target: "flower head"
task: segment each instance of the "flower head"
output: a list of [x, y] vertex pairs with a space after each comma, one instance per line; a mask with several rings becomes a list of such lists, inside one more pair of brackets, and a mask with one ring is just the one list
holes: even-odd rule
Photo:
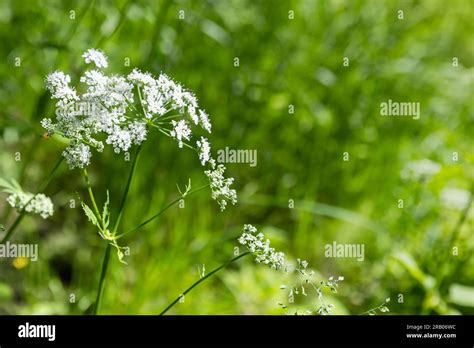
[[284, 267], [285, 259], [284, 253], [280, 252], [276, 252], [275, 249], [270, 247], [270, 242], [267, 238], [266, 241], [262, 233], [258, 233], [257, 229], [253, 225], [247, 224], [244, 226], [242, 235], [238, 239], [239, 243], [247, 247], [250, 252], [256, 256], [255, 262], [262, 263], [269, 265], [272, 268], [276, 269], [280, 269]]
[[108, 75], [99, 69], [108, 67], [107, 58], [101, 50], [89, 49], [82, 55], [87, 63], [94, 63], [96, 68], [86, 71], [79, 79], [84, 86], [85, 93], [79, 94], [70, 86], [71, 77], [63, 72], [55, 71], [46, 77], [46, 86], [56, 101], [56, 119], [46, 118], [40, 122], [50, 135], [56, 133], [68, 139], [71, 144], [62, 152], [70, 168], [83, 168], [91, 163], [93, 150], [100, 152], [109, 144], [117, 154], [128, 152], [132, 146], [141, 144], [145, 141], [150, 130], [156, 130], [176, 140], [179, 148], [188, 147], [195, 148], [198, 152], [199, 160], [203, 166], [207, 165], [211, 168], [205, 172], [209, 179], [213, 197], [223, 211], [228, 202], [236, 204], [236, 191], [230, 188], [234, 178], [223, 178], [225, 166], [218, 166], [212, 157], [210, 144], [208, 140], [202, 136], [196, 141], [192, 141], [195, 125], [210, 133], [212, 126], [208, 114], [198, 106], [197, 99], [193, 93], [163, 73], [156, 77], [149, 73], [135, 69], [126, 76], [118, 75]]
[[205, 162], [209, 162], [212, 160], [210, 151], [211, 151], [210, 145], [207, 139], [203, 137], [201, 137], [196, 143], [197, 146], [199, 151], [199, 158], [203, 166], [207, 163]]
[[83, 168], [90, 163], [91, 154], [89, 146], [81, 143], [73, 143], [68, 146], [63, 152], [63, 156], [65, 157], [66, 161], [71, 169], [77, 168]]
[[19, 211], [22, 211], [23, 209], [28, 213], [40, 215], [44, 219], [45, 219], [53, 215], [53, 204], [50, 198], [42, 194], [36, 194], [21, 192], [16, 192], [11, 194], [7, 198], [7, 202], [13, 207]]
[[178, 142], [178, 145], [181, 149], [183, 146], [183, 140], [190, 140], [191, 133], [191, 129], [188, 126], [185, 120], [181, 120], [177, 122], [174, 120], [172, 120], [172, 124], [173, 128], [170, 133], [171, 136], [175, 138]]
[[212, 194], [212, 199], [216, 200], [223, 211], [226, 207], [228, 202], [234, 205], [237, 201], [237, 195], [235, 190], [230, 188], [234, 180], [233, 178], [225, 178], [223, 175], [226, 169], [224, 165], [220, 164], [214, 169], [205, 171], [206, 175], [210, 181], [210, 186]]
[[91, 48], [86, 51], [82, 56], [87, 64], [91, 63], [91, 62], [95, 64], [97, 68], [106, 68], [108, 65], [107, 58], [103, 52], [99, 50], [93, 49]]

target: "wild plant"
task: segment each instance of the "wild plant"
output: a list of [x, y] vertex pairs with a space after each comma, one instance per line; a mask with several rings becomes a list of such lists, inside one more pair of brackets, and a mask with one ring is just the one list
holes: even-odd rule
[[[198, 106], [197, 96], [162, 72], [157, 78], [150, 73], [135, 69], [127, 75], [105, 74], [109, 61], [102, 51], [90, 48], [83, 55], [86, 64], [93, 64], [93, 68], [85, 71], [79, 79], [80, 85], [74, 87], [70, 76], [62, 71], [55, 71], [46, 76], [46, 86], [55, 102], [56, 114], [54, 118], [44, 118], [41, 122], [49, 137], [58, 136], [68, 143], [50, 174], [40, 187], [37, 194], [25, 192], [15, 180], [0, 180], [0, 185], [9, 195], [6, 201], [19, 212], [18, 218], [9, 229], [2, 242], [10, 238], [25, 214], [37, 214], [44, 218], [50, 217], [54, 210], [52, 201], [42, 193], [46, 188], [64, 159], [71, 170], [81, 170], [86, 187], [89, 202], [80, 201], [85, 215], [103, 241], [105, 249], [95, 301], [92, 313], [96, 315], [99, 311], [112, 250], [115, 249], [119, 262], [126, 264], [127, 248], [120, 243], [122, 238], [140, 229], [162, 215], [165, 211], [193, 193], [209, 188], [211, 192], [211, 198], [217, 202], [221, 211], [237, 202], [237, 191], [231, 187], [235, 179], [225, 177], [226, 167], [213, 158], [209, 140], [202, 133], [211, 134], [212, 125], [207, 112]], [[203, 168], [207, 183], [197, 188], [192, 188], [190, 179], [183, 190], [178, 187], [180, 196], [133, 228], [125, 231], [121, 224], [142, 147], [147, 140], [150, 132], [157, 132], [176, 141], [179, 148], [186, 148], [196, 152], [200, 164]], [[249, 251], [236, 254], [234, 258], [203, 276], [182, 293], [160, 313], [164, 314], [195, 287], [228, 265], [248, 255], [253, 255], [257, 263], [261, 263], [277, 271], [296, 272], [300, 278], [300, 285], [288, 287], [288, 304], [279, 303], [284, 310], [293, 303], [294, 296], [300, 295], [307, 296], [307, 287], [317, 295], [317, 305], [301, 314], [331, 314], [334, 306], [324, 300], [324, 291], [328, 289], [335, 293], [343, 277], [332, 278], [315, 283], [313, 271], [308, 268], [308, 262], [297, 259], [297, 267], [292, 267], [285, 261], [285, 254], [270, 247], [270, 241], [252, 225], [246, 224], [237, 241]], [[92, 160], [109, 145], [117, 155], [122, 155], [127, 163], [133, 148], [133, 154], [123, 192], [119, 198], [107, 189], [102, 194], [107, 198], [100, 206], [87, 169], [94, 164]], [[120, 201], [118, 211], [111, 212], [111, 199]], [[381, 312], [386, 307], [377, 307]]]

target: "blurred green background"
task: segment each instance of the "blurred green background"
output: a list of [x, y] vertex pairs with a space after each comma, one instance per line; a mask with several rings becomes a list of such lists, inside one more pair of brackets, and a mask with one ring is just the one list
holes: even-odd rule
[[[258, 165], [228, 164], [228, 174], [235, 177], [240, 202], [221, 213], [207, 190], [186, 198], [185, 208], [174, 207], [156, 221], [123, 240], [132, 252], [123, 266], [113, 254], [100, 313], [113, 314], [157, 314], [196, 279], [203, 264], [208, 272], [232, 257], [242, 225], [251, 222], [270, 237], [274, 246], [292, 258], [303, 258], [324, 277], [344, 275], [339, 291], [330, 301], [336, 305], [336, 313], [360, 314], [391, 297], [391, 314], [474, 313], [473, 212], [470, 201], [452, 205], [442, 197], [446, 189], [472, 190], [474, 174], [473, 133], [474, 2], [468, 0], [392, 1], [250, 1], [13, 1], [0, 0], [0, 177], [17, 179], [25, 190], [35, 192], [66, 146], [55, 138], [44, 140], [39, 120], [54, 115], [54, 107], [44, 86], [44, 77], [58, 68], [70, 73], [75, 84], [84, 68], [80, 54], [90, 47], [101, 48], [109, 57], [109, 72], [129, 73], [135, 66], [158, 75], [162, 70], [193, 91], [213, 120], [213, 132], [210, 138], [214, 152], [225, 147], [258, 150]], [[0, 259], [0, 314], [81, 314], [94, 302], [105, 244], [81, 211], [78, 198], [88, 199], [80, 170], [70, 171], [64, 164], [45, 193], [55, 201], [55, 215], [49, 220], [28, 216], [11, 240], [17, 243], [39, 243], [39, 261]], [[179, 314], [285, 314], [278, 304], [287, 294], [279, 288], [286, 276], [244, 258], [199, 286], [168, 313]], [[174, 140], [153, 133], [145, 143], [123, 221], [124, 229], [130, 229], [178, 196], [176, 184], [184, 185], [190, 177], [195, 188], [206, 182], [194, 152], [178, 149]], [[130, 164], [109, 150], [95, 155], [89, 173], [100, 202], [104, 201], [106, 188], [111, 192], [112, 212], [117, 210]], [[421, 118], [381, 117], [379, 104], [389, 100], [421, 103]], [[409, 162], [428, 158], [442, 165], [437, 175], [419, 180], [402, 180], [400, 173]], [[365, 260], [324, 257], [324, 245], [331, 242], [365, 244]], [[0, 202], [0, 222], [8, 228], [18, 214], [6, 206], [4, 193]], [[297, 300], [296, 306], [315, 309], [317, 298], [313, 295]], [[343, 152], [349, 152], [349, 161], [343, 161]], [[349, 66], [342, 65], [344, 57], [349, 58]]]

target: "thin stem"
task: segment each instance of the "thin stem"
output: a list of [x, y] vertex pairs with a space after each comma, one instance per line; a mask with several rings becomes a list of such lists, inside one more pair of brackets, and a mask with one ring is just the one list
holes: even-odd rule
[[90, 199], [92, 203], [94, 211], [98, 219], [102, 222], [102, 218], [100, 212], [96, 203], [95, 197], [92, 190], [89, 179], [87, 170], [84, 167], [83, 172], [84, 176], [88, 191]]
[[[158, 131], [162, 133], [171, 138], [173, 137], [169, 133], [171, 131], [165, 128], [160, 127], [155, 124], [152, 124], [150, 125], [158, 129]], [[182, 144], [191, 149], [195, 151], [197, 151], [197, 149], [187, 143], [183, 141], [182, 140]], [[167, 133], [166, 131], [165, 133], [165, 130], [169, 132]]]
[[144, 115], [146, 119], [148, 114], [146, 111], [143, 105], [141, 92], [139, 87], [137, 86], [138, 95], [141, 107]]
[[141, 145], [139, 145], [136, 152], [132, 165], [127, 182], [124, 193], [123, 194], [121, 203], [119, 208], [119, 212], [112, 232], [113, 236], [116, 233], [122, 217], [129, 190], [136, 167], [139, 156], [140, 151], [141, 149]]
[[107, 244], [102, 265], [102, 268], [100, 278], [99, 285], [96, 297], [93, 314], [97, 315], [100, 305], [100, 303], [104, 289], [106, 275], [107, 273], [110, 256], [111, 249], [111, 245], [112, 244], [108, 243]]
[[25, 216], [24, 212], [23, 211], [17, 218], [10, 229], [8, 229], [7, 233], [4, 237], [1, 242], [1, 244], [3, 244], [8, 241], [15, 230], [16, 228]]
[[357, 315], [362, 316], [368, 314], [376, 315], [378, 310], [382, 313], [388, 312], [388, 310], [384, 312], [382, 309], [383, 307], [388, 308], [387, 306], [388, 302], [386, 301], [383, 302], [383, 303], [376, 307], [359, 314]]
[[162, 214], [168, 209], [189, 195], [190, 195], [201, 190], [210, 186], [211, 185], [207, 184], [196, 189], [192, 190], [169, 203], [167, 205], [154, 215], [130, 230], [127, 231], [117, 236], [116, 239], [117, 239], [121, 238], [127, 234], [131, 233], [141, 228], [152, 221], [157, 218]]
[[209, 273], [205, 276], [201, 278], [193, 284], [181, 294], [171, 303], [158, 315], [163, 315], [170, 309], [184, 296], [188, 293], [194, 288], [202, 282], [216, 273], [223, 268], [227, 267], [227, 266], [241, 258], [249, 254], [250, 254], [250, 252], [246, 252], [242, 254], [237, 256], [223, 264]]
[[[94, 308], [94, 316], [98, 313], [103, 292], [104, 292], [105, 282], [106, 277], [110, 258], [111, 245], [108, 241], [104, 256], [99, 284], [97, 292], [96, 301]], [[141, 144], [137, 149], [130, 171], [125, 189], [122, 198], [121, 204], [120, 204], [118, 216], [113, 229], [112, 234], [115, 235], [119, 225], [123, 212], [128, 195], [129, 190], [135, 171], [137, 162], [141, 148]]]
[[158, 117], [157, 119], [161, 121], [167, 120], [169, 119], [176, 118], [182, 116], [182, 114], [173, 114], [175, 115], [170, 115], [163, 117]]
[[49, 184], [51, 182], [52, 178], [62, 162], [64, 158], [61, 156], [51, 171], [49, 175], [42, 183], [39, 187], [38, 192], [33, 195], [27, 202], [21, 210], [19, 215], [14, 222], [12, 226], [7, 233], [3, 238], [0, 243], [2, 244], [9, 240], [15, 230], [22, 220], [26, 213], [26, 208], [30, 203], [37, 195], [45, 190]]

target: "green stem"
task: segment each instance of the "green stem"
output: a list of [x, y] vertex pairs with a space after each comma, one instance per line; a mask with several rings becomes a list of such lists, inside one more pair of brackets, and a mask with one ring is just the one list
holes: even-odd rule
[[104, 289], [106, 275], [107, 273], [110, 256], [111, 249], [111, 245], [112, 244], [108, 243], [107, 244], [102, 265], [102, 268], [100, 278], [99, 285], [96, 297], [96, 302], [95, 302], [93, 314], [97, 315], [100, 305], [100, 303]]
[[30, 203], [38, 194], [43, 192], [47, 187], [51, 181], [57, 169], [58, 169], [64, 158], [61, 156], [51, 171], [49, 175], [42, 183], [39, 187], [38, 192], [33, 195], [27, 202], [24, 207], [20, 211], [19, 215], [7, 233], [3, 238], [0, 243], [2, 244], [9, 240], [15, 230], [22, 220], [26, 213], [26, 208]]
[[[99, 284], [97, 292], [96, 301], [94, 308], [94, 316], [98, 313], [103, 292], [104, 292], [105, 282], [106, 277], [110, 258], [111, 245], [108, 241], [104, 256]], [[115, 235], [119, 225], [123, 212], [128, 195], [129, 190], [135, 171], [139, 155], [141, 148], [141, 144], [137, 149], [127, 181], [127, 182], [122, 198], [121, 204], [120, 204], [118, 216], [113, 229], [112, 234]]]
[[[169, 133], [170, 131], [168, 129], [160, 127], [154, 124], [152, 124], [150, 125], [158, 129], [158, 131], [171, 138], [172, 138], [170, 134]], [[182, 143], [184, 146], [189, 148], [195, 151], [199, 151], [197, 149], [187, 143], [183, 141], [182, 142]], [[169, 132], [168, 133], [166, 132], [165, 131], [165, 130]]]
[[92, 190], [89, 179], [87, 169], [85, 168], [84, 167], [83, 172], [84, 176], [87, 187], [88, 193], [93, 206], [94, 211], [98, 219], [102, 222], [102, 218], [100, 212], [96, 203], [95, 197]]
[[124, 193], [123, 194], [121, 203], [119, 208], [119, 212], [112, 232], [113, 236], [116, 233], [122, 217], [129, 190], [135, 171], [141, 148], [141, 145], [139, 145], [136, 152], [132, 165], [127, 182]]
[[181, 294], [171, 303], [158, 315], [163, 315], [170, 309], [184, 296], [188, 293], [194, 288], [202, 282], [216, 273], [223, 268], [227, 267], [227, 266], [241, 258], [249, 254], [250, 254], [250, 252], [246, 252], [242, 254], [237, 256], [223, 264], [209, 273], [205, 276], [201, 278], [190, 286], [190, 287]]
[[4, 237], [1, 242], [1, 244], [3, 244], [8, 241], [16, 228], [22, 220], [25, 215], [23, 211], [17, 218], [14, 222], [10, 229], [8, 230], [6, 235]]
[[117, 239], [121, 238], [127, 234], [131, 233], [141, 228], [152, 221], [153, 220], [157, 218], [162, 214], [168, 209], [189, 195], [190, 195], [203, 189], [209, 187], [209, 183], [196, 189], [192, 190], [169, 203], [157, 213], [140, 224], [134, 228], [123, 233], [117, 236], [116, 239]]

